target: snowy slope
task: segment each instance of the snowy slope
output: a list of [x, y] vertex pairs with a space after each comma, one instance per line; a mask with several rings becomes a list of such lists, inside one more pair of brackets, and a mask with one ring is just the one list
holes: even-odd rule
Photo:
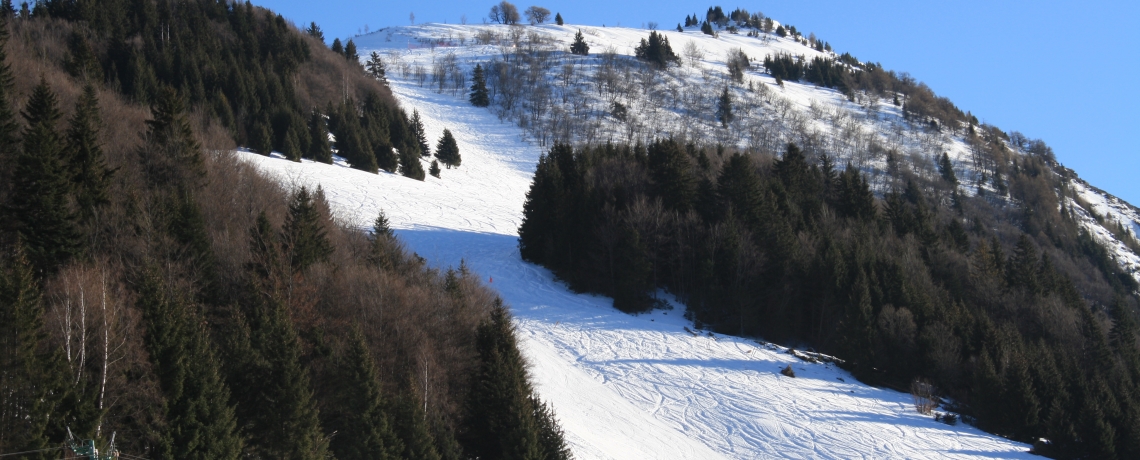
[[[607, 298], [572, 293], [545, 269], [521, 261], [517, 249], [517, 229], [534, 165], [543, 149], [533, 144], [524, 131], [488, 110], [471, 107], [460, 94], [440, 93], [390, 74], [393, 91], [405, 108], [419, 110], [430, 140], [438, 139], [445, 127], [453, 131], [463, 157], [463, 166], [422, 182], [384, 173], [375, 175], [336, 165], [298, 163], [241, 152], [237, 153], [286, 184], [322, 186], [340, 219], [367, 228], [382, 208], [407, 246], [438, 266], [456, 265], [462, 260], [483, 276], [511, 307], [541, 397], [552, 403], [578, 459], [680, 458], [1029, 458], [1028, 446], [989, 435], [967, 425], [948, 426], [914, 412], [909, 394], [864, 386], [833, 365], [802, 362], [779, 347], [731, 337], [690, 334], [680, 308], [633, 317], [613, 310]], [[616, 42], [643, 36], [644, 31], [608, 27], [600, 32]], [[783, 377], [778, 371], [791, 363], [798, 378]], [[824, 90], [788, 85], [795, 90], [813, 94]]]

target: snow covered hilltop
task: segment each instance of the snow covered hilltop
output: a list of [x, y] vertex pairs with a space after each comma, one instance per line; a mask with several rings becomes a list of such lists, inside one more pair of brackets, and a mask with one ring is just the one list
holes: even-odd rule
[[[832, 50], [832, 46], [778, 22], [733, 14], [725, 21], [689, 21], [677, 31], [567, 25], [425, 25], [387, 28], [351, 39], [365, 61], [382, 63], [391, 89], [406, 109], [419, 111], [428, 140], [451, 130], [463, 155], [463, 166], [423, 182], [249, 156], [261, 167], [296, 183], [322, 184], [343, 217], [362, 225], [380, 208], [391, 215], [398, 234], [419, 254], [438, 264], [465, 263], [488, 278], [515, 311], [540, 394], [551, 400], [577, 456], [586, 458], [1018, 456], [1030, 449], [963, 424], [947, 425], [916, 413], [910, 395], [866, 386], [832, 364], [802, 362], [777, 345], [716, 334], [722, 332], [812, 346], [847, 359], [848, 369], [861, 379], [904, 389], [915, 378], [932, 378], [952, 410], [991, 432], [1038, 445], [1039, 452], [1062, 457], [1085, 452], [1130, 452], [1134, 407], [1126, 395], [1134, 370], [1136, 283], [1136, 208], [1092, 188], [1056, 162], [1045, 143], [983, 124], [913, 80]], [[470, 104], [475, 66], [482, 72], [490, 102], [486, 109]], [[530, 221], [534, 239], [523, 235], [521, 256], [515, 239]], [[576, 292], [604, 293], [635, 317], [613, 310], [610, 299]], [[791, 363], [795, 380], [778, 373]], [[527, 264], [523, 256], [554, 271]]]

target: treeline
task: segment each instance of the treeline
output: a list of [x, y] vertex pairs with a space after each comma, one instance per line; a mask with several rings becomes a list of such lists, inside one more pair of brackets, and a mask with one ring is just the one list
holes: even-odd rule
[[838, 169], [826, 155], [810, 158], [792, 144], [780, 158], [703, 149], [664, 139], [645, 146], [554, 147], [541, 158], [525, 205], [518, 246], [524, 259], [547, 266], [574, 289], [613, 296], [615, 308], [635, 314], [655, 307], [657, 288], [664, 288], [687, 304], [689, 317], [700, 326], [721, 332], [809, 346], [843, 359], [858, 379], [903, 389], [915, 378], [928, 378], [981, 428], [1026, 442], [1047, 439], [1036, 451], [1064, 458], [1131, 458], [1140, 454], [1140, 408], [1134, 395], [1140, 367], [1136, 338], [1134, 286], [1120, 286], [1117, 271], [1100, 272], [1070, 209], [1047, 205], [1060, 185], [1039, 155], [1014, 158], [1006, 165], [1013, 197], [1026, 203], [1024, 208], [1008, 210], [1004, 201], [963, 195], [952, 170], [931, 181], [902, 169], [891, 169], [893, 188], [879, 200], [861, 173], [850, 165]]
[[[206, 1], [139, 2], [42, 2], [20, 14], [0, 9], [0, 389], [0, 454], [33, 451], [25, 458], [58, 458], [70, 433], [106, 449], [111, 440], [124, 456], [152, 458], [500, 458], [555, 459], [569, 456], [553, 413], [533, 392], [504, 305], [465, 268], [439, 270], [403, 249], [381, 214], [369, 234], [333, 218], [320, 189], [286, 190], [228, 152], [270, 113], [306, 116], [283, 133], [309, 132], [310, 120], [324, 118], [308, 110], [360, 96], [366, 109], [400, 112], [380, 82], [267, 11], [238, 3]], [[132, 73], [126, 74], [110, 54], [118, 38], [128, 45]], [[380, 118], [338, 108], [335, 123], [374, 123]], [[241, 104], [218, 106], [230, 94], [248, 94]], [[270, 47], [242, 49], [233, 46], [246, 38]], [[217, 83], [213, 78], [227, 73], [241, 77]]]
[[[359, 81], [363, 78], [353, 42], [341, 49], [339, 39], [334, 42], [334, 50], [344, 58], [323, 51], [323, 35], [315, 24], [302, 35], [281, 16], [248, 3], [223, 1], [135, 2], [126, 0], [60, 1], [36, 2], [29, 17], [62, 19], [75, 24], [67, 39], [66, 67], [72, 75], [103, 82], [139, 103], [151, 103], [166, 86], [179, 92], [190, 106], [200, 107], [224, 126], [238, 143], [266, 155], [275, 150], [296, 161], [303, 157], [325, 161], [310, 153], [328, 140], [316, 136], [314, 112], [328, 118], [334, 111], [353, 110], [356, 117], [370, 116], [376, 123], [363, 125], [361, 130], [349, 123], [342, 134], [333, 128], [333, 134], [368, 141], [351, 145], [350, 164], [355, 168], [376, 172], [376, 163], [389, 172], [398, 170], [394, 162], [387, 168], [392, 146], [405, 153], [407, 176], [423, 180], [422, 168], [407, 136], [410, 120], [382, 85], [355, 84], [355, 91], [347, 93], [328, 74]], [[358, 154], [361, 147], [374, 148], [375, 162]], [[373, 102], [373, 115], [362, 113], [365, 100]], [[347, 107], [328, 107], [323, 101], [346, 101]], [[306, 83], [302, 89], [294, 83], [300, 79]]]

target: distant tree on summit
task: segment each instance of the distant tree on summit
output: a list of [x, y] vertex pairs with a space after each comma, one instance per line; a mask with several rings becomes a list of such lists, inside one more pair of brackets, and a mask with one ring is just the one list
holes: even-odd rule
[[787, 37], [788, 33], [786, 29], [781, 25], [782, 26], [777, 26], [775, 32], [778, 36], [783, 37]]
[[486, 107], [490, 104], [490, 100], [483, 69], [480, 64], [477, 64], [473, 73], [471, 91], [469, 100], [473, 106], [480, 107]]
[[636, 47], [635, 52], [637, 58], [647, 62], [653, 66], [660, 69], [665, 67], [671, 62], [675, 63], [679, 62], [679, 58], [672, 50], [667, 37], [663, 34], [659, 34], [653, 30], [647, 39], [642, 39], [639, 45]]
[[706, 21], [701, 24], [701, 30], [704, 34], [712, 36], [716, 35], [710, 24]]
[[539, 6], [531, 6], [526, 9], [524, 13], [528, 20], [532, 25], [543, 24], [550, 16], [550, 10]]
[[564, 25], [564, 21], [560, 13], [556, 13], [555, 18], [555, 23], [560, 26]]
[[584, 40], [581, 30], [576, 33], [574, 41], [570, 48], [572, 54], [585, 56], [589, 54], [589, 46]]
[[678, 23], [676, 30], [683, 33], [684, 31], [683, 27]]
[[324, 37], [323, 32], [320, 28], [315, 22], [311, 22], [310, 26], [303, 31], [308, 35], [324, 42]]
[[344, 48], [344, 55], [347, 60], [352, 63], [359, 65], [359, 58], [356, 46], [353, 41], [349, 39]]
[[335, 38], [331, 46], [331, 50], [336, 53], [342, 55], [344, 54], [344, 47], [342, 43], [339, 38]]
[[516, 6], [506, 1], [503, 1], [498, 4], [492, 6], [489, 15], [491, 20], [501, 24], [513, 25], [518, 23], [520, 16]]
[[457, 144], [452, 134], [448, 129], [444, 129], [443, 134], [438, 143], [435, 155], [438, 160], [446, 165], [448, 169], [460, 166], [461, 162], [461, 158]]

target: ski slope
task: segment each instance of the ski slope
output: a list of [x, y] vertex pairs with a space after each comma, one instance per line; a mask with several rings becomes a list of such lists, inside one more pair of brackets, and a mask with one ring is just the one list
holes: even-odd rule
[[[534, 167], [542, 149], [527, 141], [527, 134], [510, 122], [502, 122], [489, 110], [471, 107], [464, 97], [438, 93], [405, 80], [390, 78], [395, 95], [407, 110], [418, 109], [432, 145], [446, 127], [453, 132], [463, 157], [462, 166], [421, 182], [386, 173], [368, 174], [339, 164], [300, 163], [240, 151], [236, 154], [288, 186], [322, 186], [339, 219], [367, 229], [383, 209], [396, 232], [409, 248], [438, 266], [456, 266], [464, 259], [511, 307], [539, 395], [553, 405], [577, 459], [851, 458], [1031, 458], [1028, 446], [991, 435], [964, 424], [949, 426], [915, 412], [910, 395], [863, 385], [832, 364], [803, 362], [780, 347], [744, 339], [690, 332], [681, 307], [633, 317], [614, 310], [608, 298], [572, 293], [545, 269], [522, 261], [517, 251], [517, 231]], [[607, 28], [615, 34], [644, 35], [642, 30]], [[798, 377], [787, 378], [778, 372], [790, 364]]]

